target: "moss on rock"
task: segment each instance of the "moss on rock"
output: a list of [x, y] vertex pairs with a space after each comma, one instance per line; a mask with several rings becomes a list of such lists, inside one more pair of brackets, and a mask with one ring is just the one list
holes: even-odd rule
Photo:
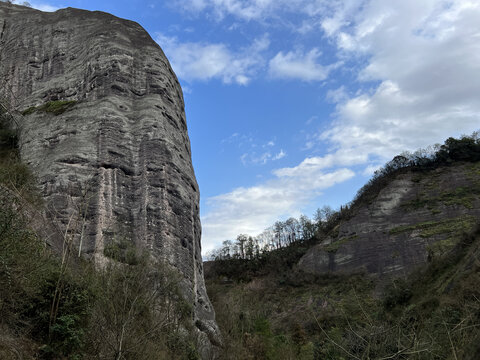
[[57, 101], [50, 101], [40, 106], [35, 107], [35, 106], [28, 108], [22, 112], [22, 115], [26, 116], [31, 114], [35, 112], [42, 112], [51, 113], [55, 115], [59, 115], [63, 113], [73, 107], [78, 101], [69, 101], [59, 100]]

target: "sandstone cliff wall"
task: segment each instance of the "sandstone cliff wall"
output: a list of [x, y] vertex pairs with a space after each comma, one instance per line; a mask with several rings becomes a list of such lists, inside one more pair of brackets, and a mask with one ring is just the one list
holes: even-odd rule
[[193, 170], [181, 88], [163, 52], [139, 24], [100, 12], [92, 12], [69, 8], [50, 13], [0, 2], [0, 96], [25, 115], [19, 126], [21, 130], [21, 152], [23, 160], [29, 164], [38, 177], [50, 219], [64, 232], [71, 234], [80, 251], [100, 264], [106, 262], [105, 249], [115, 243], [127, 242], [150, 252], [155, 259], [168, 262], [184, 275], [183, 288], [194, 309], [194, 321], [200, 330], [214, 341], [216, 330], [213, 310], [205, 290], [200, 248], [199, 191]]
[[351, 219], [340, 224], [334, 236], [310, 249], [299, 261], [299, 268], [305, 271], [318, 274], [327, 273], [347, 273], [364, 272], [386, 279], [393, 277], [406, 275], [416, 268], [447, 252], [461, 237], [463, 233], [473, 229], [480, 220], [480, 163], [462, 163], [447, 167], [442, 167], [435, 170], [422, 172], [409, 172], [399, 175], [386, 186], [371, 203], [362, 205]]

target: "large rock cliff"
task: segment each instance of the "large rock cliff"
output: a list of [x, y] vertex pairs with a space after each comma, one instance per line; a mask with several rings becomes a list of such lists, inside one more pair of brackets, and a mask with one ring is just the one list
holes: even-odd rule
[[312, 247], [299, 261], [299, 268], [307, 272], [319, 274], [328, 273], [348, 273], [365, 272], [385, 280], [392, 277], [405, 276], [416, 268], [449, 251], [458, 241], [464, 232], [470, 232], [480, 220], [480, 162], [474, 163], [458, 163], [428, 171], [406, 171], [397, 175], [369, 202], [360, 204], [350, 219], [339, 224], [331, 236], [323, 242]]
[[108, 261], [108, 248], [116, 244], [129, 244], [148, 251], [154, 259], [167, 262], [183, 274], [183, 289], [194, 310], [194, 322], [202, 335], [214, 342], [217, 335], [213, 309], [205, 291], [200, 245], [199, 192], [193, 169], [181, 88], [163, 52], [140, 25], [102, 12], [92, 12], [69, 8], [48, 13], [0, 2], [0, 97], [24, 115], [19, 126], [22, 159], [33, 169], [39, 180], [49, 217], [64, 234], [70, 234], [78, 250], [101, 265]]

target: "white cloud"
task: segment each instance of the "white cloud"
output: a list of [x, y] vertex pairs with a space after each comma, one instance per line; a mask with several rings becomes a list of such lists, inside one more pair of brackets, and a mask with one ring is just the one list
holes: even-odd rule
[[29, 4], [32, 8], [46, 12], [53, 12], [59, 9], [59, 7], [57, 7], [44, 3], [35, 2], [29, 1], [13, 0], [12, 3], [15, 4], [20, 5], [24, 5]]
[[267, 151], [260, 154], [258, 154], [254, 151], [247, 153], [243, 153], [240, 157], [241, 162], [245, 166], [252, 164], [255, 165], [264, 165], [271, 161], [276, 161], [283, 158], [288, 154], [282, 149], [277, 153], [272, 153], [271, 151]]
[[203, 238], [202, 243], [204, 254], [219, 245], [223, 240], [236, 238], [237, 234], [244, 233], [256, 235], [281, 217], [296, 216], [299, 209], [321, 193], [320, 191], [347, 180], [355, 175], [350, 169], [340, 169], [330, 172], [323, 172], [321, 167], [312, 167], [308, 173], [292, 170], [293, 175], [282, 175], [282, 169], [277, 170], [275, 178], [262, 184], [248, 188], [238, 188], [229, 193], [207, 199], [207, 203], [211, 209], [208, 214], [202, 217]]
[[247, 85], [262, 65], [264, 61], [261, 53], [269, 47], [269, 41], [266, 35], [255, 40], [249, 47], [242, 49], [238, 52], [231, 51], [225, 44], [219, 43], [202, 43], [188, 42], [182, 43], [175, 37], [169, 37], [158, 33], [156, 40], [165, 52], [171, 63], [174, 70], [178, 77], [189, 82], [196, 81], [206, 81], [212, 79], [219, 79], [225, 83], [235, 83], [241, 85]]
[[355, 165], [360, 162], [361, 163], [366, 161], [366, 155], [348, 151], [338, 150], [337, 152], [323, 156], [305, 158], [299, 165], [294, 167], [278, 169], [274, 171], [274, 174], [279, 177], [296, 178], [306, 176], [310, 176], [314, 177], [318, 171], [336, 167]]
[[303, 35], [309, 33], [314, 30], [318, 27], [318, 22], [314, 20], [310, 19], [304, 19], [301, 24], [293, 27], [294, 30], [299, 33]]
[[318, 139], [333, 145], [334, 151], [324, 157], [334, 163], [347, 153], [360, 155], [356, 163], [367, 163], [365, 174], [370, 173], [379, 160], [384, 161], [405, 150], [412, 150], [442, 141], [448, 137], [472, 132], [480, 127], [480, 103], [477, 98], [480, 88], [480, 6], [477, 1], [409, 0], [394, 3], [377, 0], [363, 2], [362, 10], [350, 15], [344, 12], [337, 17], [339, 24], [349, 24], [332, 27], [327, 33], [336, 43], [342, 58], [364, 59], [366, 64], [358, 73], [358, 81], [365, 88], [354, 96], [349, 96], [345, 86], [327, 93], [327, 99], [337, 103], [335, 120], [329, 129], [321, 133]]
[[346, 89], [344, 85], [343, 85], [338, 88], [333, 90], [328, 90], [326, 96], [326, 100], [333, 103], [337, 103], [342, 102], [348, 99], [348, 95]]
[[275, 78], [296, 79], [304, 81], [321, 81], [326, 79], [329, 73], [336, 65], [332, 65], [324, 66], [318, 63], [318, 59], [321, 55], [321, 52], [315, 48], [306, 53], [299, 51], [284, 53], [280, 52], [273, 58], [269, 61], [269, 75]]

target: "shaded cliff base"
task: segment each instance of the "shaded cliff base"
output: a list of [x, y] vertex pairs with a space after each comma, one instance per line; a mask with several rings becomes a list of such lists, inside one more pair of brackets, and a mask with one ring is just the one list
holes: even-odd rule
[[[193, 308], [183, 297], [180, 289], [181, 277], [177, 272], [161, 264], [153, 264], [148, 258], [123, 247], [110, 248], [110, 255], [114, 260], [102, 270], [95, 269], [92, 263], [77, 257], [77, 252], [69, 247], [67, 235], [64, 250], [61, 256], [51, 250], [29, 225], [29, 219], [17, 211], [24, 200], [4, 188], [4, 183], [0, 186], [0, 359], [199, 359], [196, 336], [198, 332], [192, 325]], [[126, 258], [128, 263], [121, 262]], [[0, 172], [4, 170], [0, 165]]]
[[[72, 236], [68, 231], [62, 234], [45, 226], [44, 204], [36, 190], [37, 182], [30, 170], [20, 161], [16, 131], [10, 125], [12, 120], [2, 111], [0, 115], [0, 359], [197, 359], [205, 355], [205, 349], [197, 348], [201, 341], [198, 330], [193, 324], [193, 306], [183, 298], [181, 288], [182, 276], [175, 270], [161, 263], [150, 261], [151, 257], [122, 242], [115, 243], [105, 249], [105, 254], [110, 260], [103, 270], [95, 269], [93, 264], [78, 256], [78, 250], [72, 244]], [[56, 235], [62, 242], [59, 249], [52, 248], [46, 233]]]

